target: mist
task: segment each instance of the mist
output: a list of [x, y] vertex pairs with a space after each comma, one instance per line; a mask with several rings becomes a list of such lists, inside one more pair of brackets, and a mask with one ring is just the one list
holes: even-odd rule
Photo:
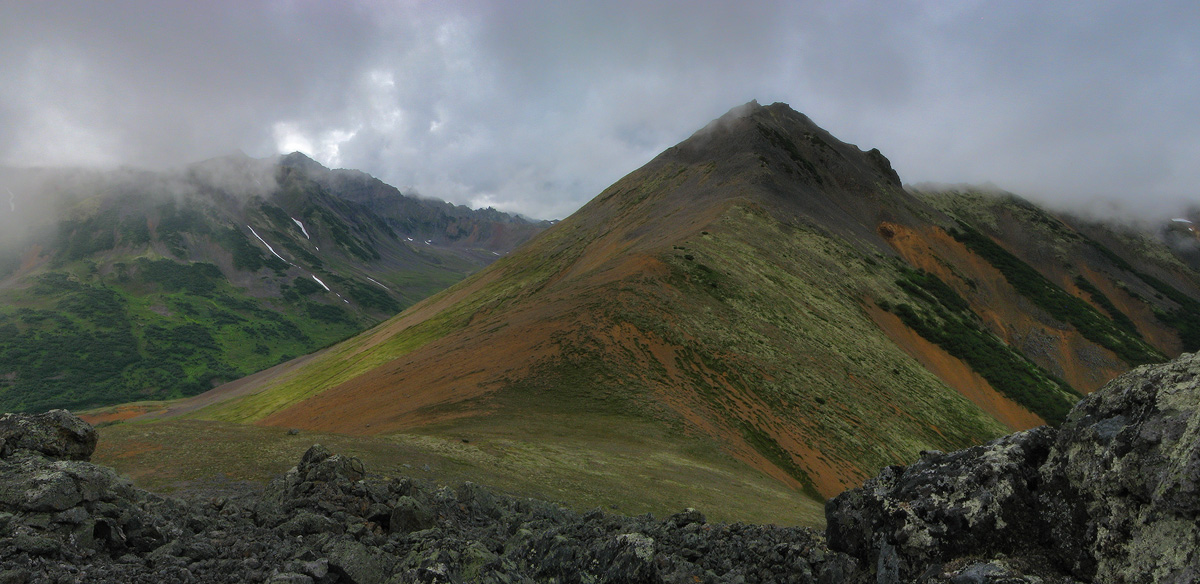
[[264, 197], [278, 189], [276, 174], [278, 157], [256, 159], [240, 154], [203, 161], [186, 167], [158, 171], [130, 168], [38, 168], [0, 167], [0, 255], [23, 253], [32, 245], [49, 243], [49, 239], [57, 236], [61, 222], [86, 218], [100, 207], [122, 197], [132, 197], [152, 206], [186, 197], [213, 196], [241, 198]]
[[1200, 14], [1191, 3], [906, 2], [902, 3], [726, 2], [490, 3], [469, 1], [328, 3], [138, 2], [3, 3], [0, 16], [0, 166], [170, 169], [241, 151], [256, 159], [299, 150], [327, 166], [363, 170], [399, 188], [473, 207], [492, 207], [537, 218], [563, 218], [616, 180], [741, 103], [786, 101], [843, 141], [883, 151], [905, 182], [994, 183], [1032, 200], [1154, 218], [1195, 200], [1200, 177], [1200, 128], [1184, 121], [1200, 118], [1200, 79], [1194, 73], [1200, 49]]

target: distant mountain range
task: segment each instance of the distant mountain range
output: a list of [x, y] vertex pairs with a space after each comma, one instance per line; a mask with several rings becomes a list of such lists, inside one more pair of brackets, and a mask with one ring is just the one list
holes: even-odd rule
[[406, 195], [364, 173], [326, 168], [299, 153], [272, 159], [254, 159], [240, 155], [204, 161], [177, 172], [4, 169], [0, 173], [9, 200], [0, 203], [0, 408], [9, 411], [69, 407], [77, 409], [130, 401], [178, 398], [193, 395], [353, 335], [495, 260], [548, 225], [488, 209], [478, 211]]

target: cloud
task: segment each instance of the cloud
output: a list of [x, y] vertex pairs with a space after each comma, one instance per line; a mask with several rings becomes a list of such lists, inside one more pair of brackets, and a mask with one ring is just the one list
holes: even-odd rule
[[1199, 113], [1197, 15], [1189, 3], [1076, 3], [678, 2], [351, 2], [218, 2], [4, 3], [0, 14], [0, 164], [180, 166], [240, 149], [256, 157], [299, 149], [327, 165], [362, 169], [400, 187], [463, 204], [487, 205], [544, 218], [565, 216], [611, 183], [739, 103], [786, 101], [844, 140], [882, 149], [906, 181], [992, 182], [1027, 196], [1063, 202], [1153, 201], [1164, 209], [1194, 196], [1200, 133], [1190, 121]]

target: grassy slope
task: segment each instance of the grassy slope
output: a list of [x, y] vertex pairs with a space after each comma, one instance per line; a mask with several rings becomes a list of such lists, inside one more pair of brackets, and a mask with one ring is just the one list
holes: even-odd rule
[[757, 397], [767, 411], [741, 419], [774, 428], [778, 442], [795, 441], [789, 450], [813, 453], [802, 463], [813, 475], [841, 471], [848, 484], [881, 466], [907, 460], [924, 448], [946, 449], [987, 439], [1001, 432], [999, 424], [945, 386], [886, 338], [861, 308], [862, 299], [887, 293], [893, 269], [857, 255], [835, 241], [808, 231], [787, 229], [755, 211], [737, 207], [723, 218], [720, 229], [687, 243], [688, 251], [674, 256], [677, 268], [695, 279], [692, 264], [702, 263], [730, 280], [719, 301], [699, 310], [683, 310], [682, 330], [694, 333], [698, 353], [727, 356], [729, 362], [751, 365], [737, 368], [745, 390]]
[[[220, 486], [223, 481], [248, 481], [259, 485], [291, 467], [312, 443], [321, 443], [338, 452], [360, 457], [370, 472], [386, 476], [407, 475], [451, 485], [470, 480], [515, 494], [557, 501], [579, 510], [602, 507], [629, 514], [652, 513], [661, 516], [689, 507], [699, 508], [715, 520], [818, 526], [823, 524], [823, 506], [733, 460], [710, 441], [675, 437], [654, 426], [634, 419], [603, 416], [546, 416], [535, 418], [491, 418], [449, 428], [424, 428], [417, 432], [379, 436], [358, 436], [307, 432], [291, 435], [281, 428], [189, 420], [118, 424], [101, 427], [99, 447], [92, 461], [115, 467], [142, 487], [164, 493], [183, 493], [199, 487]], [[618, 434], [609, 431], [616, 426], [623, 430]]]

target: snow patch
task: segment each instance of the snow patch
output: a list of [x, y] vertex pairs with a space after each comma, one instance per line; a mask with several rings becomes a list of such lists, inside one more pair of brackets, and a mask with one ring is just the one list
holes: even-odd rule
[[367, 279], [385, 289], [386, 290], [390, 291], [390, 289], [381, 283], [374, 279], [368, 276], [366, 276]]
[[256, 232], [249, 224], [247, 226], [258, 240], [263, 243], [274, 256], [283, 261], [289, 265], [293, 266], [295, 265], [288, 261], [277, 253], [270, 244], [269, 244], [262, 238]]
[[293, 217], [292, 219], [297, 226], [299, 227], [306, 238], [307, 239], [311, 240], [311, 237], [310, 237], [301, 221]]
[[328, 292], [332, 293], [344, 302], [344, 303], [349, 304], [349, 301], [343, 297], [338, 293], [333, 291], [321, 280], [315, 275], [311, 275], [312, 278]]
[[1193, 222], [1187, 219], [1183, 218], [1175, 218], [1171, 220], [1174, 222], [1192, 224]]

